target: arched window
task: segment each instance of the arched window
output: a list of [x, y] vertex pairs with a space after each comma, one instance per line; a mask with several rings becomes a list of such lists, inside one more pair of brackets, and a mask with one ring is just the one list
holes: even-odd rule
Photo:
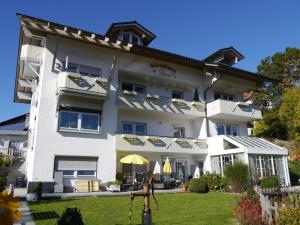
[[123, 41], [124, 41], [137, 45], [141, 45], [141, 41], [140, 37], [139, 37], [136, 35], [130, 32], [124, 32], [123, 35]]

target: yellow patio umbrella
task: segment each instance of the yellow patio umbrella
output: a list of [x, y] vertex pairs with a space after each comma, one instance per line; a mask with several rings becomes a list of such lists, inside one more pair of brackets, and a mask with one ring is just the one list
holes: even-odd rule
[[167, 158], [164, 164], [163, 169], [163, 173], [168, 174], [172, 173], [172, 169], [170, 161], [168, 157]]
[[120, 159], [120, 162], [126, 164], [132, 164], [133, 181], [133, 185], [134, 185], [135, 175], [135, 170], [134, 165], [144, 165], [149, 163], [150, 162], [141, 156], [136, 154], [131, 154], [133, 155], [128, 155]]

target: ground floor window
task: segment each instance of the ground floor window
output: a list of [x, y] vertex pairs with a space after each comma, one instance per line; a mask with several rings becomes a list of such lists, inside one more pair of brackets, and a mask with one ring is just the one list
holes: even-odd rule
[[250, 154], [248, 158], [249, 158], [249, 165], [251, 178], [254, 182], [263, 177], [273, 175], [277, 176], [281, 183], [285, 183], [284, 166], [283, 160], [284, 160], [283, 156], [273, 155], [258, 155]]
[[244, 155], [243, 153], [239, 153], [237, 154], [229, 154], [214, 156], [211, 157], [212, 172], [218, 173], [222, 175], [224, 175], [224, 169], [227, 165], [231, 165], [235, 162], [239, 162], [243, 161], [244, 157]]
[[97, 163], [97, 159], [95, 158], [74, 157], [73, 157], [57, 157], [55, 160], [55, 171], [59, 171], [63, 172], [63, 177], [66, 178], [89, 178], [96, 177]]

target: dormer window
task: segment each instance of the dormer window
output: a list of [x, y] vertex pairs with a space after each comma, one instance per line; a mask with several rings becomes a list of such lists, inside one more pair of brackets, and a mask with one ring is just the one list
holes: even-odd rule
[[127, 21], [129, 22], [124, 22], [114, 23], [111, 25], [107, 31], [105, 36], [109, 37], [113, 39], [121, 40], [125, 42], [132, 43], [133, 45], [137, 45], [148, 46], [151, 41], [155, 38], [155, 35], [146, 28], [139, 24], [138, 22], [134, 21]]
[[131, 43], [135, 45], [142, 45], [142, 41], [141, 40], [138, 36], [133, 33], [129, 32], [124, 32], [123, 35], [123, 41], [125, 41]]

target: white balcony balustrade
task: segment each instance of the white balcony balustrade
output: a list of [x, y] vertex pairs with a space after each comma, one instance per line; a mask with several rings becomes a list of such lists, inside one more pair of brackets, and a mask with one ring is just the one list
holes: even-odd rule
[[207, 154], [207, 147], [206, 140], [202, 139], [179, 138], [156, 136], [145, 136], [129, 134], [116, 134], [115, 139], [115, 145], [117, 151], [126, 151], [147, 152], [170, 153], [198, 154]]
[[207, 116], [210, 118], [226, 120], [227, 119], [231, 121], [247, 122], [262, 119], [262, 115], [259, 106], [242, 102], [237, 102], [225, 100], [218, 99], [207, 104]]
[[143, 110], [148, 110], [158, 112], [173, 113], [184, 116], [196, 118], [197, 117], [204, 117], [205, 115], [204, 108], [204, 104], [199, 102], [191, 102], [181, 99], [174, 99], [157, 95], [147, 94], [143, 94], [137, 93], [133, 91], [118, 91], [118, 107], [130, 109]]
[[108, 81], [104, 78], [88, 76], [84, 76], [78, 73], [68, 72], [63, 72], [59, 74], [57, 85], [57, 92], [59, 96], [64, 95], [72, 96], [76, 96], [88, 98], [94, 98], [99, 99], [97, 98], [106, 99], [107, 97]]

